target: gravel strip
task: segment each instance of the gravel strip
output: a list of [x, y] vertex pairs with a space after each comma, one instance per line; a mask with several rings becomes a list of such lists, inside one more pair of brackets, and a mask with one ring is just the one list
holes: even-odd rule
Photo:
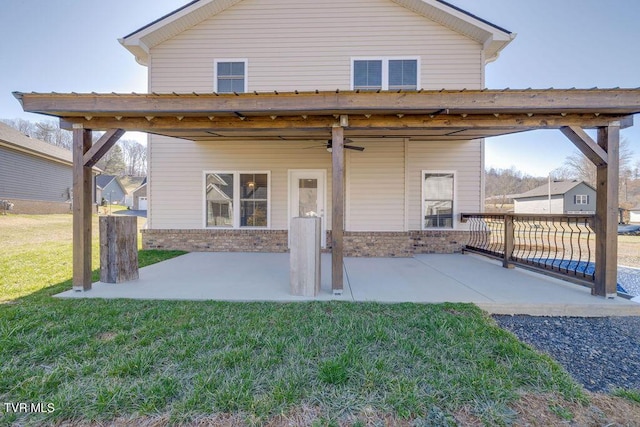
[[547, 354], [564, 366], [576, 381], [580, 383], [588, 390], [594, 392], [607, 392], [617, 388], [640, 389], [640, 317], [581, 318], [569, 317], [506, 316], [496, 315], [494, 317], [499, 326], [514, 333], [520, 340]]
[[618, 283], [622, 286], [627, 293], [634, 296], [640, 296], [640, 269], [631, 267], [618, 266], [618, 274], [617, 279]]

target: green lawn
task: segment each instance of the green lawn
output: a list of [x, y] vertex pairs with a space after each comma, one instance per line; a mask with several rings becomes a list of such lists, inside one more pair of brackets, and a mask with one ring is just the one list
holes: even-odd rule
[[[186, 423], [206, 417], [211, 422], [234, 420], [241, 424], [279, 423], [288, 420], [307, 425], [368, 425], [403, 422], [407, 425], [454, 425], [454, 416], [480, 420], [487, 425], [508, 425], [519, 417], [513, 405], [527, 395], [549, 395], [548, 409], [570, 417], [572, 412], [562, 404], [581, 405], [589, 402], [586, 394], [555, 361], [536, 352], [496, 326], [493, 320], [474, 306], [462, 304], [423, 305], [419, 304], [305, 303], [248, 303], [110, 300], [59, 300], [49, 295], [70, 288], [70, 215], [44, 217], [0, 216], [0, 281], [3, 302], [0, 306], [0, 402], [52, 403], [53, 412], [32, 414], [8, 413], [0, 406], [0, 424], [30, 424], [126, 420], [159, 419], [169, 423]], [[141, 266], [180, 254], [140, 251]], [[98, 260], [95, 244], [94, 267]]]

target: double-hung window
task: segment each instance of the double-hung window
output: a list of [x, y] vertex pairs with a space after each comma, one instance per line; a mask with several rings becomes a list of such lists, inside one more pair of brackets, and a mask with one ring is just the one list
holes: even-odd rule
[[205, 175], [206, 227], [245, 228], [265, 228], [269, 226], [269, 203], [270, 195], [269, 172], [207, 172]]
[[577, 205], [585, 205], [589, 204], [589, 196], [587, 195], [574, 195], [574, 203]]
[[222, 59], [220, 60], [214, 60], [214, 67], [215, 73], [214, 82], [214, 91], [218, 93], [242, 93], [247, 92], [247, 60], [243, 59]]
[[427, 171], [423, 171], [422, 184], [423, 208], [423, 229], [436, 228], [453, 228], [454, 223], [453, 219], [454, 207], [454, 172]]
[[415, 90], [418, 88], [419, 76], [419, 66], [417, 58], [354, 58], [352, 61], [352, 90]]

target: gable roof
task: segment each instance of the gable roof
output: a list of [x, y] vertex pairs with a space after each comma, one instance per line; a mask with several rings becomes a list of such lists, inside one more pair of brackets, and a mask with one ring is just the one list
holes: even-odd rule
[[[222, 12], [243, 0], [194, 0], [129, 34], [118, 41], [132, 53], [140, 64], [147, 65], [150, 49], [209, 18]], [[484, 49], [486, 62], [490, 62], [496, 59], [500, 51], [516, 36], [507, 30], [451, 4], [443, 0], [390, 0], [414, 12], [449, 28], [482, 44]]]
[[28, 136], [10, 126], [0, 122], [0, 145], [37, 156], [72, 166], [73, 162], [71, 151]]
[[544, 184], [529, 191], [512, 197], [515, 199], [519, 199], [537, 197], [552, 195], [563, 195], [572, 189], [582, 184], [586, 185], [587, 187], [595, 192], [595, 189], [584, 181], [572, 180], [568, 180], [564, 181], [552, 181], [549, 190], [549, 184]]
[[96, 186], [102, 189], [109, 185], [112, 181], [116, 180], [116, 182], [122, 190], [124, 195], [125, 194], [129, 194], [128, 193], [126, 189], [122, 184], [120, 180], [117, 176], [101, 174], [101, 175], [96, 176], [95, 183], [96, 181]]
[[146, 187], [147, 185], [147, 177], [144, 177], [143, 181], [141, 182], [139, 186], [135, 188], [132, 192], [132, 194], [134, 194], [140, 190]]
[[103, 188], [107, 186], [114, 178], [115, 180], [115, 176], [111, 175], [98, 175], [96, 178], [96, 185], [101, 188]]

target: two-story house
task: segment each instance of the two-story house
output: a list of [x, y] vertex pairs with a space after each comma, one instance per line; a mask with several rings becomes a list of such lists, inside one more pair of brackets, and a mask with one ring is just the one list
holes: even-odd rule
[[[458, 251], [466, 241], [467, 232], [459, 214], [481, 211], [483, 199], [483, 138], [538, 129], [558, 129], [598, 167], [594, 293], [605, 297], [616, 293], [616, 235], [620, 130], [633, 125], [633, 114], [640, 112], [640, 89], [484, 89], [484, 69], [514, 37], [512, 33], [441, 0], [356, 0], [319, 2], [308, 0], [196, 0], [121, 39], [121, 43], [149, 70], [149, 93], [14, 93], [24, 110], [61, 118], [61, 126], [74, 132], [74, 289], [91, 289], [91, 189], [89, 176], [92, 167], [127, 130], [149, 132], [148, 229], [143, 232], [143, 247], [215, 251], [287, 251], [290, 218], [303, 215], [322, 217], [325, 247], [332, 252], [332, 288], [338, 294], [343, 286], [343, 255], [392, 256]], [[94, 144], [91, 132], [106, 131]], [[595, 141], [584, 129], [598, 129]]]
[[[149, 68], [149, 93], [237, 93], [337, 91], [404, 91], [484, 88], [484, 64], [494, 60], [515, 35], [506, 30], [439, 0], [360, 0], [344, 2], [300, 0], [197, 0], [119, 40], [140, 62]], [[151, 134], [149, 145], [148, 229], [143, 232], [143, 247], [208, 251], [286, 251], [290, 218], [298, 216], [321, 216], [324, 231], [321, 245], [326, 248], [331, 227], [331, 142], [321, 136], [303, 138], [272, 133], [232, 135], [213, 130], [208, 137], [188, 141]], [[345, 140], [345, 254], [353, 256], [410, 256], [417, 252], [458, 252], [464, 240], [457, 213], [480, 211], [483, 198], [483, 140], [462, 136], [452, 141], [419, 131], [401, 138], [375, 130], [365, 136]]]

